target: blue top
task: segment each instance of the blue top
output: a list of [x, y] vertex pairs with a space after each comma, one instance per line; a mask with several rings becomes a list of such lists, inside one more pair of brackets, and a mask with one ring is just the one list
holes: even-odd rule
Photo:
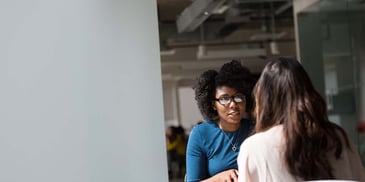
[[[240, 127], [237, 131], [231, 132], [226, 132], [220, 129], [216, 122], [212, 121], [207, 121], [194, 127], [191, 132], [188, 141], [186, 159], [186, 178], [188, 182], [193, 182], [206, 179], [220, 172], [230, 169], [238, 169], [237, 162], [236, 162], [239, 151], [239, 147], [244, 140], [248, 137], [253, 127], [253, 123], [250, 120], [242, 119]], [[232, 143], [237, 147], [236, 151], [232, 151]]]

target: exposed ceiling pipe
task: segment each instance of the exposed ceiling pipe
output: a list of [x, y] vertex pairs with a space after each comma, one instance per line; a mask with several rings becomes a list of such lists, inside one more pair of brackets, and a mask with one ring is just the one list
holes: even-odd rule
[[278, 15], [285, 11], [291, 7], [292, 7], [293, 3], [292, 1], [289, 1], [287, 2], [275, 10], [275, 15]]
[[183, 11], [178, 17], [176, 22], [177, 26], [178, 33], [188, 32], [192, 32], [193, 31], [198, 27], [213, 13], [223, 5], [226, 1], [227, 0], [194, 0], [191, 5], [184, 9]]

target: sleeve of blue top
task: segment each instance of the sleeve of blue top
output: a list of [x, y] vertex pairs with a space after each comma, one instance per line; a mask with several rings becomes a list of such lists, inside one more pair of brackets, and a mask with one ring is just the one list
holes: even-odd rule
[[199, 124], [192, 129], [192, 130], [190, 134], [187, 147], [186, 162], [186, 176], [187, 182], [193, 182], [202, 180], [208, 178], [207, 169], [207, 158], [205, 153], [203, 149], [203, 145], [204, 141], [199, 131]]

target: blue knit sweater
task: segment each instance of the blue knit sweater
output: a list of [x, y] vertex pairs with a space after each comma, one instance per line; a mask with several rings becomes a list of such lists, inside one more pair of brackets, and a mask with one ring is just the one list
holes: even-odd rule
[[[232, 132], [228, 132], [222, 131], [214, 121], [207, 121], [194, 127], [191, 132], [188, 141], [186, 157], [186, 178], [188, 182], [200, 181], [208, 178], [220, 172], [230, 169], [238, 169], [237, 162], [236, 162], [239, 151], [239, 147], [244, 140], [249, 136], [253, 127], [253, 123], [249, 120], [242, 119], [239, 130]], [[236, 151], [232, 151], [232, 143], [237, 147]]]

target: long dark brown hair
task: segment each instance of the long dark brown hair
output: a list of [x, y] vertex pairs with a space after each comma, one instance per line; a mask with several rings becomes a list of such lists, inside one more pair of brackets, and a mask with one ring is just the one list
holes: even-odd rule
[[327, 115], [326, 104], [324, 100], [314, 88], [308, 75], [302, 66], [296, 59], [287, 57], [282, 57], [271, 60], [265, 67], [254, 89], [254, 94], [256, 105], [254, 116], [256, 116], [256, 132], [261, 132], [267, 130], [276, 125], [282, 124], [286, 144], [284, 150], [284, 158], [288, 169], [291, 174], [304, 180], [330, 179], [334, 178], [331, 165], [328, 159], [328, 155], [333, 155], [337, 158], [339, 158], [344, 147], [341, 141], [345, 140], [345, 147], [349, 147], [349, 142], [344, 130], [329, 121]]

